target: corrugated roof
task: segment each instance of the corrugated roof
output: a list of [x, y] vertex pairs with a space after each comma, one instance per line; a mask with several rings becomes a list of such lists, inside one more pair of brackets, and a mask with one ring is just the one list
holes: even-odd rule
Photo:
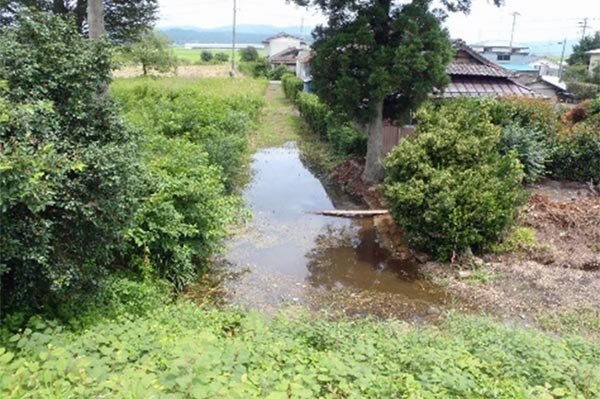
[[508, 70], [518, 72], [537, 72], [538, 70], [533, 66], [526, 64], [501, 63], [503, 64], [498, 64], [502, 67]]
[[280, 64], [295, 64], [300, 50], [294, 47], [290, 47], [270, 57], [269, 59], [271, 63]]
[[536, 97], [535, 93], [528, 88], [507, 78], [499, 77], [486, 77], [464, 76], [452, 76], [452, 81], [442, 94], [438, 91], [433, 95], [438, 98], [476, 97], [516, 96], [521, 97]]

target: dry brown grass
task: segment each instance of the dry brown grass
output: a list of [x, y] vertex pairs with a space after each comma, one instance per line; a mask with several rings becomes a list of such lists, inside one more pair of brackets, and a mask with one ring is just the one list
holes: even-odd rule
[[[169, 77], [170, 76], [177, 76], [187, 78], [200, 78], [223, 77], [229, 77], [230, 66], [225, 64], [223, 65], [193, 65], [179, 66], [176, 73], [169, 73], [163, 74], [155, 72], [151, 72], [150, 75], [155, 76]], [[127, 78], [142, 76], [142, 68], [138, 66], [127, 66], [113, 72], [113, 76], [116, 78]]]

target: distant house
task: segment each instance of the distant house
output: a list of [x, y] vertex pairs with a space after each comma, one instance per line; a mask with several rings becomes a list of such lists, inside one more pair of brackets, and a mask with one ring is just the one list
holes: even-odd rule
[[569, 103], [573, 101], [573, 96], [568, 92], [566, 83], [562, 82], [558, 76], [540, 76], [534, 81], [526, 85], [540, 96], [547, 98], [555, 102], [565, 102]]
[[586, 54], [590, 56], [590, 60], [589, 69], [590, 73], [594, 73], [595, 69], [600, 66], [600, 49], [594, 49], [596, 50], [587, 51]]
[[[465, 97], [475, 98], [492, 97], [520, 97], [533, 98], [537, 96], [531, 89], [513, 80], [509, 71], [495, 64], [470, 47], [466, 45], [464, 41], [457, 40], [452, 43], [455, 51], [454, 59], [447, 67], [447, 72], [451, 80], [450, 84], [443, 90], [434, 90], [431, 96], [435, 99], [451, 99]], [[399, 127], [389, 120], [384, 120], [383, 137], [383, 151], [386, 155], [403, 138], [412, 134], [415, 128], [411, 125]], [[394, 107], [395, 95], [386, 98], [386, 106]]]
[[273, 36], [272, 36], [264, 40], [263, 43], [267, 57], [270, 58], [290, 48], [302, 49], [306, 49], [306, 43], [304, 39], [300, 37], [292, 35], [283, 32]]
[[446, 69], [451, 79], [451, 83], [442, 91], [436, 91], [433, 97], [440, 98], [505, 96], [530, 97], [536, 97], [535, 93], [527, 87], [517, 82], [511, 78], [512, 74], [507, 70], [500, 66], [495, 64], [473, 49], [460, 40], [456, 40], [453, 44], [455, 55], [454, 59]]
[[521, 83], [529, 82], [535, 80], [540, 74], [540, 69], [533, 65], [539, 58], [530, 54], [528, 46], [517, 46], [499, 42], [481, 42], [470, 46], [470, 47], [489, 61], [500, 66], [513, 73], [513, 78]]
[[554, 76], [559, 77], [560, 68], [560, 64], [546, 58], [540, 57], [533, 61], [528, 64], [530, 66], [538, 70], [540, 76]]
[[269, 60], [274, 69], [279, 66], [284, 66], [291, 70], [295, 72], [297, 67], [297, 61], [299, 54], [303, 51], [298, 48], [293, 47], [289, 47], [280, 52], [273, 55], [269, 57]]

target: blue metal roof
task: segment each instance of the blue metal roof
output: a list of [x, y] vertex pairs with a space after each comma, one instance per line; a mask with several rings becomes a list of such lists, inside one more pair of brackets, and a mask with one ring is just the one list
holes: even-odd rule
[[525, 64], [500, 63], [497, 64], [502, 67], [511, 71], [526, 72], [536, 72], [538, 71], [535, 67]]

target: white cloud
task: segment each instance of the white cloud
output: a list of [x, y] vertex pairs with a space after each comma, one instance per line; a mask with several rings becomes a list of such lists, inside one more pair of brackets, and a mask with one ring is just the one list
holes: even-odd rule
[[[589, 18], [588, 32], [600, 29], [600, 0], [507, 0], [506, 5], [500, 8], [493, 6], [490, 0], [473, 0], [474, 5], [470, 15], [452, 14], [446, 23], [453, 37], [462, 38], [470, 42], [482, 40], [509, 40], [512, 23], [511, 13], [519, 11], [515, 33], [515, 42], [551, 40], [560, 40], [564, 37], [576, 37], [581, 34], [579, 23], [585, 17]], [[160, 14], [159, 27], [178, 26], [193, 26], [207, 28], [232, 25], [233, 0], [160, 0]], [[303, 17], [306, 26], [313, 26], [325, 22], [325, 18], [316, 11], [295, 6], [283, 0], [238, 0], [238, 23], [281, 26], [300, 25]]]
[[[232, 25], [233, 0], [159, 0], [160, 8], [160, 19], [158, 23], [158, 27], [183, 26], [191, 26], [209, 28]], [[282, 26], [300, 26], [303, 17], [306, 26], [313, 26], [325, 22], [325, 18], [314, 10], [310, 10], [288, 3], [284, 0], [237, 0], [238, 15], [237, 19], [239, 24], [248, 24]]]

